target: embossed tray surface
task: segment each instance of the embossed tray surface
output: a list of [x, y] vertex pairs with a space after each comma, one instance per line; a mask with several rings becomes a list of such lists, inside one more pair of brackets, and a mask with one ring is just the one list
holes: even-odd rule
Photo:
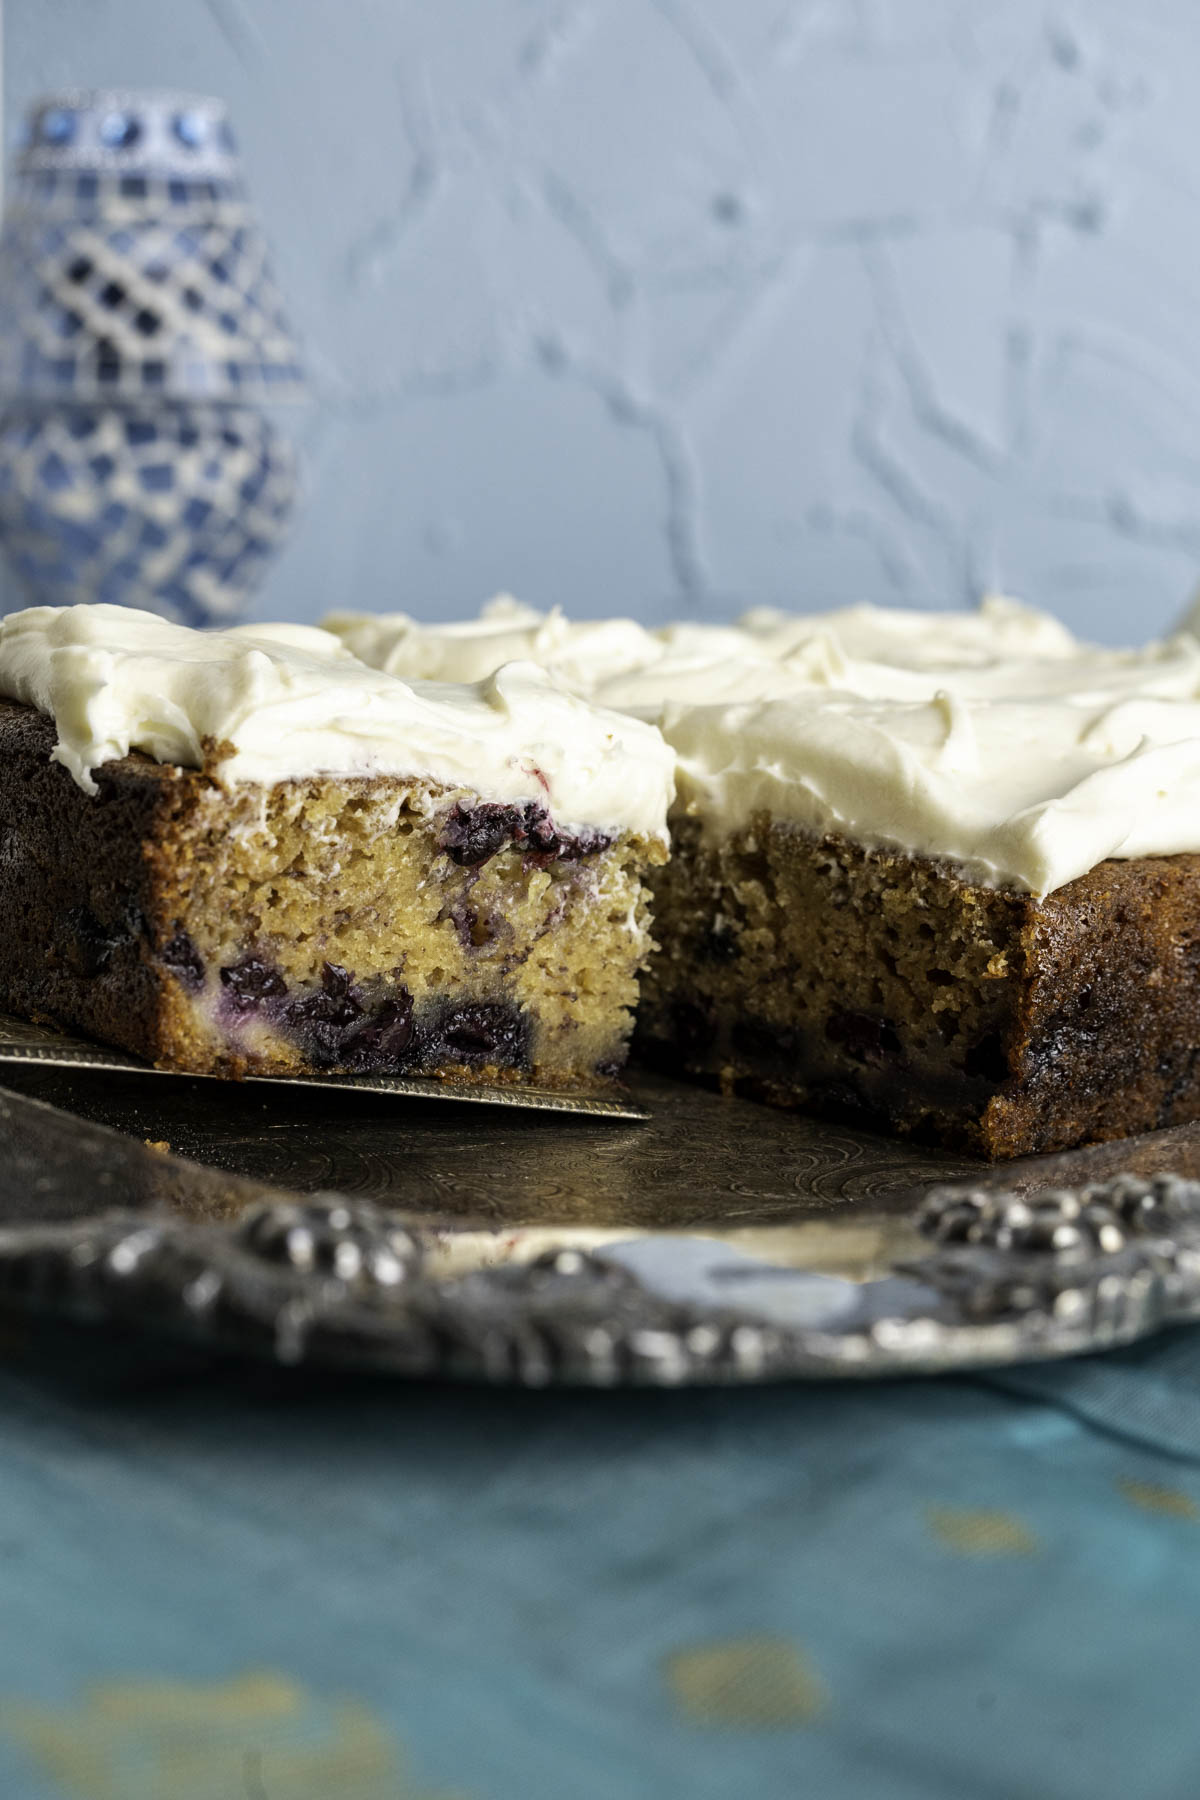
[[154, 1336], [295, 1365], [523, 1383], [674, 1383], [945, 1370], [1098, 1350], [1200, 1314], [1200, 1126], [994, 1167], [753, 1105], [643, 1073], [633, 1083], [647, 1123], [452, 1104], [444, 1094], [397, 1109], [385, 1094], [189, 1079], [146, 1081], [144, 1074], [29, 1062], [6, 1067], [0, 1104], [0, 1303], [45, 1315], [134, 1328], [154, 1356]]
[[[246, 1077], [255, 1085], [311, 1087], [391, 1095], [402, 1098], [452, 1101], [626, 1119], [645, 1116], [627, 1094], [577, 1094], [520, 1084], [484, 1083], [457, 1084], [423, 1078], [381, 1075], [331, 1076], [312, 1075]], [[131, 1073], [180, 1080], [179, 1071], [160, 1068], [105, 1045], [0, 1013], [0, 1065], [37, 1063], [123, 1074]], [[218, 1077], [190, 1077], [184, 1079], [218, 1080]]]

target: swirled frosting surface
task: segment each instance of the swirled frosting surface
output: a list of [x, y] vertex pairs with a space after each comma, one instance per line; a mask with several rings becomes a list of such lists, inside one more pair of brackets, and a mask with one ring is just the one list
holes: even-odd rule
[[619, 618], [596, 621], [569, 621], [558, 607], [545, 615], [504, 594], [487, 603], [477, 619], [425, 625], [403, 613], [334, 612], [321, 624], [366, 663], [407, 679], [478, 681], [509, 660], [532, 660], [578, 691], [590, 692], [599, 682], [640, 666], [660, 651], [656, 635], [631, 619]]
[[407, 682], [363, 663], [338, 638], [316, 627], [266, 624], [199, 632], [133, 609], [86, 604], [69, 608], [32, 608], [0, 619], [0, 693], [54, 717], [59, 737], [54, 754], [83, 789], [95, 793], [94, 769], [135, 749], [162, 763], [205, 768], [223, 785], [275, 783], [314, 775], [419, 777], [502, 801], [531, 800], [545, 805], [559, 823], [661, 837], [672, 786], [672, 755], [653, 725], [603, 708], [565, 689], [533, 662], [506, 662], [475, 683]]
[[[500, 609], [462, 628], [416, 627], [390, 637], [389, 664], [400, 672], [416, 643], [435, 644], [444, 673], [456, 669], [457, 644], [468, 639], [473, 657], [486, 657], [488, 640], [509, 630], [524, 632], [524, 650], [554, 667], [568, 645], [576, 665], [563, 677], [604, 704], [658, 723], [677, 756], [677, 806], [715, 833], [737, 828], [761, 810], [804, 827], [946, 860], [977, 881], [1045, 894], [1104, 860], [1200, 850], [1200, 641], [1188, 634], [1139, 649], [1108, 651], [1078, 641], [1051, 615], [996, 597], [971, 613], [947, 614], [860, 606], [805, 616], [758, 608], [731, 627], [686, 623], [651, 632], [618, 620], [623, 656], [590, 660], [586, 642], [565, 619]], [[372, 655], [364, 627], [356, 627], [359, 653]], [[555, 621], [543, 646], [532, 639]]]

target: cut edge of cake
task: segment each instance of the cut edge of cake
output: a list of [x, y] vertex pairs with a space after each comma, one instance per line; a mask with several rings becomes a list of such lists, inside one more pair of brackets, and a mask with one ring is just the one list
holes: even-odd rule
[[1200, 854], [1103, 862], [1045, 897], [975, 884], [937, 860], [815, 835], [763, 813], [722, 839], [704, 841], [696, 825], [682, 824], [671, 862], [654, 876], [655, 929], [662, 945], [643, 983], [636, 1043], [651, 1061], [734, 1092], [998, 1159], [1058, 1150], [1188, 1122], [1200, 1116]]
[[640, 968], [651, 948], [644, 871], [667, 854], [659, 839], [600, 831], [562, 832], [541, 805], [494, 801], [418, 779], [312, 777], [227, 791], [202, 771], [175, 769], [135, 753], [94, 770], [98, 792], [87, 795], [51, 757], [54, 722], [17, 702], [0, 702], [0, 906], [24, 927], [0, 941], [0, 1006], [87, 1032], [169, 1067], [201, 1073], [385, 1073], [579, 1087], [610, 1081], [625, 1059]]

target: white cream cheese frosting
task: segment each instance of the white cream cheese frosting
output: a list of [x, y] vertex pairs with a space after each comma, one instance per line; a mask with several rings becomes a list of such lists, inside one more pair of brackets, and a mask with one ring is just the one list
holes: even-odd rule
[[404, 613], [370, 614], [346, 611], [329, 614], [321, 623], [363, 661], [406, 679], [477, 680], [512, 658], [534, 661], [586, 694], [628, 680], [641, 693], [668, 692], [674, 679], [731, 661], [779, 662], [803, 675], [809, 669], [834, 675], [846, 661], [878, 662], [900, 669], [984, 665], [1005, 654], [1039, 660], [1069, 657], [1078, 646], [1070, 631], [1050, 615], [1006, 597], [990, 596], [973, 612], [939, 613], [862, 605], [808, 614], [791, 614], [772, 608], [754, 608], [733, 625], [683, 621], [652, 629], [625, 618], [571, 622], [558, 607], [544, 614], [504, 594], [487, 603], [477, 619], [425, 625]]
[[0, 693], [54, 717], [59, 740], [53, 753], [83, 789], [95, 793], [94, 769], [135, 749], [163, 763], [206, 768], [224, 786], [273, 783], [313, 775], [418, 777], [500, 801], [539, 801], [560, 825], [662, 837], [672, 785], [672, 755], [654, 726], [588, 703], [529, 661], [505, 663], [474, 684], [407, 682], [360, 662], [339, 639], [316, 627], [265, 624], [199, 632], [136, 610], [102, 604], [68, 608], [32, 608], [0, 619]]
[[[1188, 634], [1138, 650], [1110, 651], [1083, 644], [1050, 615], [997, 596], [972, 613], [947, 614], [861, 606], [804, 616], [757, 608], [732, 627], [686, 623], [624, 637], [624, 666], [577, 659], [575, 683], [603, 704], [658, 723], [678, 757], [676, 806], [718, 834], [746, 824], [760, 809], [804, 827], [946, 860], [977, 881], [1045, 894], [1107, 859], [1200, 850], [1200, 642]], [[475, 623], [477, 650], [506, 621], [532, 634], [545, 627], [543, 614], [501, 614]], [[415, 627], [426, 640], [436, 640], [447, 672], [456, 668], [454, 642], [444, 627]], [[526, 639], [530, 654], [557, 656]]]
[[826, 630], [777, 655], [670, 653], [644, 666], [596, 683], [588, 692], [605, 705], [654, 720], [670, 705], [781, 699], [819, 689], [868, 699], [923, 700], [945, 689], [983, 701], [1008, 692], [1038, 698], [1046, 703], [1084, 703], [1091, 694], [1136, 692], [1177, 698], [1190, 696], [1196, 672], [1187, 639], [1175, 639], [1140, 650], [1105, 650], [1076, 644], [1072, 653], [1041, 656], [1034, 653], [956, 662], [950, 654], [939, 664], [926, 653], [907, 662], [883, 659], [887, 646], [875, 657], [848, 655], [834, 632]]
[[375, 614], [336, 611], [322, 620], [322, 627], [339, 638], [361, 661], [406, 679], [477, 681], [510, 659], [533, 661], [579, 691], [588, 692], [597, 682], [638, 666], [659, 653], [653, 634], [630, 619], [570, 622], [557, 607], [545, 615], [504, 594], [487, 603], [478, 619], [427, 626], [403, 613]]
[[808, 614], [790, 614], [774, 608], [754, 608], [733, 625], [683, 621], [652, 629], [627, 618], [570, 622], [558, 608], [543, 614], [504, 594], [488, 603], [477, 619], [423, 625], [406, 614], [332, 613], [321, 622], [361, 660], [405, 679], [478, 680], [511, 656], [534, 661], [574, 690], [614, 708], [652, 719], [669, 700], [709, 704], [721, 700], [774, 699], [813, 686], [901, 698], [929, 697], [955, 670], [956, 680], [987, 672], [1001, 657], [1030, 663], [1067, 662], [1082, 648], [1058, 619], [1005, 596], [987, 597], [974, 612], [944, 613], [861, 605]]
[[934, 664], [926, 650], [907, 664], [846, 656], [833, 633], [783, 657], [677, 668], [660, 665], [597, 689], [606, 704], [630, 707], [658, 723], [677, 756], [677, 805], [713, 833], [738, 828], [761, 810], [801, 826], [948, 861], [973, 880], [1047, 894], [1106, 859], [1200, 850], [1200, 644], [1188, 635], [1135, 652], [1034, 644], [1037, 653]]
[[846, 656], [909, 667], [986, 664], [1006, 655], [1025, 660], [1070, 658], [1079, 646], [1070, 630], [1052, 615], [1004, 595], [989, 595], [973, 611], [937, 612], [862, 604], [810, 615], [788, 613], [779, 609], [763, 607], [750, 610], [739, 621], [739, 627], [769, 654], [785, 656], [816, 636], [834, 637]]
[[999, 694], [987, 700], [965, 699], [945, 689], [926, 701], [875, 700], [832, 691], [721, 707], [667, 706], [660, 723], [677, 756], [677, 805], [714, 833], [743, 826], [761, 809], [803, 827], [945, 860], [976, 881], [1048, 894], [1106, 859], [1200, 850], [1200, 701], [1141, 697], [1135, 689], [1088, 704]]

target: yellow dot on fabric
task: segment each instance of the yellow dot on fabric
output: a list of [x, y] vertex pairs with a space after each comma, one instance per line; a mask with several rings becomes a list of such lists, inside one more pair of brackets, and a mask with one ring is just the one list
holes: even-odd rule
[[701, 1725], [750, 1729], [783, 1727], [810, 1723], [825, 1710], [829, 1698], [824, 1683], [804, 1652], [791, 1641], [764, 1636], [754, 1636], [696, 1645], [675, 1651], [664, 1660], [664, 1676], [677, 1707], [690, 1721]]
[[63, 1794], [77, 1800], [209, 1800], [214, 1795], [246, 1796], [253, 1800], [463, 1800], [462, 1795], [435, 1794], [406, 1780], [395, 1740], [368, 1708], [353, 1699], [316, 1697], [282, 1674], [254, 1671], [225, 1681], [198, 1683], [135, 1679], [91, 1685], [76, 1703], [54, 1708], [8, 1698], [0, 1703], [0, 1731], [35, 1760]]
[[979, 1557], [1025, 1555], [1035, 1553], [1041, 1547], [1036, 1534], [1016, 1515], [1005, 1511], [986, 1509], [962, 1509], [931, 1505], [925, 1509], [926, 1522], [933, 1536], [945, 1547], [961, 1555]]
[[1117, 1481], [1118, 1491], [1132, 1504], [1146, 1511], [1192, 1521], [1200, 1519], [1200, 1505], [1187, 1493], [1179, 1489], [1133, 1478], [1123, 1478]]

